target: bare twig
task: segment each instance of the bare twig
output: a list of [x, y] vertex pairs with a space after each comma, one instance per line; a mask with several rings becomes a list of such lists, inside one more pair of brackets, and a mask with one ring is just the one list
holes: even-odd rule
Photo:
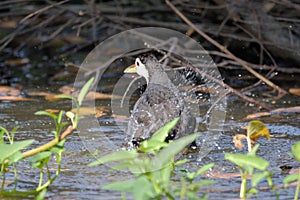
[[23, 23], [30, 18], [49, 9], [51, 9], [51, 8], [65, 3], [71, 0], [63, 0], [65, 1], [61, 1], [51, 5], [47, 6], [32, 13], [23, 18], [20, 22], [21, 23]]
[[218, 48], [223, 52], [228, 55], [229, 55], [231, 59], [235, 60], [237, 62], [242, 66], [256, 77], [264, 82], [271, 87], [275, 89], [281, 93], [286, 94], [287, 92], [267, 79], [258, 73], [250, 67], [249, 67], [245, 61], [237, 57], [228, 50], [227, 48], [216, 41], [214, 40], [205, 33], [202, 31], [193, 23], [187, 18], [183, 15], [183, 13], [176, 8], [169, 0], [166, 0], [167, 5], [186, 23], [192, 28], [200, 35], [205, 39]]

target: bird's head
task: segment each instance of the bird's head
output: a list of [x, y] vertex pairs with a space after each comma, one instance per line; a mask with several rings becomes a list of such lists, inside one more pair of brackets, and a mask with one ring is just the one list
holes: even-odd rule
[[128, 67], [124, 70], [124, 73], [136, 73], [141, 76], [145, 78], [147, 82], [147, 84], [149, 83], [150, 75], [154, 73], [154, 71], [161, 70], [160, 64], [159, 63], [157, 59], [152, 55], [148, 55], [146, 56], [141, 56], [136, 58], [134, 64]]

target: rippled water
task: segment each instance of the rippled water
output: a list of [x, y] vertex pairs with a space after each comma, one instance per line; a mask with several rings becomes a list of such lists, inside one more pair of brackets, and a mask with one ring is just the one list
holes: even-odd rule
[[[94, 160], [92, 152], [88, 151], [86, 145], [90, 143], [98, 147], [100, 156], [104, 151], [111, 151], [112, 143], [117, 146], [122, 144], [124, 136], [122, 129], [125, 129], [127, 125], [127, 120], [121, 119], [116, 119], [109, 116], [99, 118], [99, 124], [95, 126], [92, 124], [86, 126], [90, 127], [84, 132], [81, 131], [80, 135], [76, 132], [70, 135], [66, 142], [66, 152], [62, 164], [63, 169], [60, 175], [52, 185], [48, 189], [47, 197], [55, 199], [120, 199], [122, 195], [118, 192], [100, 190], [101, 186], [114, 181], [125, 180], [133, 176], [123, 171], [113, 171], [107, 166], [87, 167], [86, 165]], [[286, 174], [282, 174], [280, 167], [286, 165], [290, 166], [295, 170], [300, 165], [288, 155], [290, 151], [292, 144], [300, 140], [300, 114], [296, 114], [280, 115], [262, 118], [273, 136], [270, 141], [263, 139], [259, 139], [260, 147], [258, 155], [270, 161], [270, 165], [269, 169], [274, 172], [275, 185], [283, 185], [282, 181]], [[40, 99], [40, 103], [24, 102], [0, 102], [0, 117], [1, 125], [10, 129], [19, 124], [20, 128], [16, 136], [16, 140], [21, 139], [35, 139], [34, 147], [45, 143], [53, 138], [49, 130], [53, 127], [52, 121], [46, 117], [35, 116], [33, 113], [36, 111], [49, 108], [59, 108], [67, 110], [71, 108], [70, 102], [60, 102], [50, 103]], [[229, 173], [239, 173], [238, 169], [232, 164], [224, 160], [224, 152], [246, 152], [234, 148], [232, 142], [232, 136], [245, 131], [239, 128], [247, 123], [242, 120], [246, 115], [254, 112], [255, 108], [247, 106], [246, 102], [241, 102], [237, 100], [229, 100], [227, 115], [227, 119], [224, 126], [224, 130], [220, 132], [220, 136], [218, 141], [210, 153], [203, 158], [197, 160], [198, 156], [196, 152], [188, 155], [193, 161], [185, 166], [190, 170], [194, 170], [203, 165], [214, 161], [215, 165], [214, 170], [224, 174]], [[206, 187], [202, 190], [208, 192], [210, 199], [238, 199], [239, 194], [240, 180], [238, 176], [234, 178], [215, 178], [216, 184], [212, 186]], [[19, 179], [20, 179], [19, 189], [33, 189], [38, 182], [38, 170], [28, 170], [28, 165], [24, 162], [20, 167]], [[289, 199], [294, 196], [295, 187], [284, 189], [279, 189], [280, 199]], [[274, 199], [275, 197], [273, 192], [269, 190], [261, 190], [258, 197], [254, 196], [253, 199]], [[289, 104], [281, 104], [286, 107], [299, 105], [300, 100], [293, 97], [284, 97], [284, 102], [294, 102]], [[265, 181], [258, 185], [261, 187], [268, 185]], [[106, 140], [102, 140], [105, 136]], [[49, 165], [55, 166], [53, 163]]]

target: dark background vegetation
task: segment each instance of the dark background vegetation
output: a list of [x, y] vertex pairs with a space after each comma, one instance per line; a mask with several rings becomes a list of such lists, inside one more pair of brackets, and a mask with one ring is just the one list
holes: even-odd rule
[[[173, 29], [187, 34], [199, 42], [208, 51], [218, 66], [227, 83], [236, 88], [241, 88], [250, 86], [258, 81], [254, 76], [196, 32], [188, 25], [162, 0], [143, 1], [133, 0], [97, 1], [93, 0], [79, 1], [64, 0], [66, 1], [9, 0], [0, 2], [0, 75], [1, 85], [30, 84], [51, 84], [61, 82], [70, 82], [78, 67], [88, 52], [105, 39], [122, 31], [138, 27], [156, 26]], [[178, 0], [170, 2], [178, 9], [201, 30], [230, 50], [233, 54], [245, 61], [258, 72], [275, 83], [287, 88], [299, 86], [300, 40], [300, 3], [296, 0], [275, 0], [261, 1], [241, 0], [237, 1], [233, 0]]]

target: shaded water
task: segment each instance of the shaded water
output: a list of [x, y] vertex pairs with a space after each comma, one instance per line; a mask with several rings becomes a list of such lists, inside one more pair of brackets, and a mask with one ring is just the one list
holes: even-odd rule
[[[84, 137], [79, 137], [78, 131], [68, 136], [65, 146], [67, 150], [64, 155], [61, 174], [49, 188], [47, 194], [47, 198], [60, 199], [120, 199], [122, 195], [118, 192], [100, 190], [100, 187], [110, 182], [128, 179], [131, 175], [123, 171], [113, 171], [107, 166], [87, 167], [86, 165], [95, 160], [91, 153], [87, 150], [86, 145], [88, 141], [83, 142]], [[260, 147], [258, 155], [271, 162], [269, 169], [274, 172], [273, 177], [276, 185], [283, 185], [282, 181], [286, 174], [282, 174], [280, 167], [286, 165], [296, 169], [300, 166], [295, 160], [288, 155], [293, 144], [300, 139], [300, 114], [291, 114], [287, 115], [279, 115], [268, 117], [262, 119], [266, 124], [273, 136], [269, 142], [264, 139], [259, 139]], [[70, 102], [66, 101], [50, 103], [40, 98], [39, 103], [25, 102], [0, 102], [0, 115], [1, 125], [10, 130], [16, 125], [21, 126], [16, 136], [16, 140], [21, 139], [35, 139], [33, 146], [41, 145], [54, 138], [50, 132], [53, 125], [52, 120], [46, 117], [36, 116], [33, 113], [39, 110], [50, 108], [57, 108], [67, 110], [71, 108]], [[239, 128], [247, 123], [240, 120], [249, 113], [253, 113], [256, 109], [250, 106], [246, 103], [235, 99], [229, 99], [227, 113], [227, 118], [224, 126], [224, 130], [220, 132], [219, 141], [207, 156], [197, 162], [197, 153], [190, 153], [187, 157], [191, 158], [192, 162], [184, 166], [189, 170], [193, 171], [205, 164], [215, 162], [215, 167], [213, 171], [221, 174], [232, 173], [239, 173], [238, 169], [232, 164], [224, 160], [224, 152], [247, 152], [244, 150], [237, 150], [233, 147], [232, 138], [233, 135], [245, 132]], [[107, 143], [101, 142], [101, 137], [105, 137], [116, 145], [121, 145], [124, 137], [122, 130], [126, 128], [127, 124], [127, 120], [115, 119], [108, 115], [98, 119], [100, 125], [94, 126], [93, 124], [87, 125], [89, 127], [86, 132], [79, 135], [105, 134], [93, 139], [92, 144], [98, 144], [103, 151], [111, 150], [111, 144]], [[203, 188], [203, 192], [208, 192], [210, 199], [238, 199], [239, 194], [240, 180], [239, 176], [232, 178], [213, 178], [217, 184]], [[38, 182], [38, 170], [29, 171], [27, 163], [23, 163], [20, 167], [19, 179], [20, 181], [18, 187], [21, 190], [34, 188]], [[277, 102], [283, 107], [299, 105], [300, 99], [289, 96], [287, 96]], [[291, 199], [294, 194], [295, 188], [291, 187], [286, 189], [279, 189], [280, 199]], [[259, 200], [262, 196], [266, 199], [275, 199], [274, 193], [269, 189], [259, 191]], [[265, 180], [258, 186], [262, 187], [267, 185]], [[95, 104], [106, 104], [107, 102], [98, 102]], [[54, 163], [50, 163], [50, 167], [55, 165]], [[12, 174], [7, 178], [13, 178]], [[90, 140], [91, 136], [85, 139]], [[253, 195], [253, 200], [257, 197]], [[103, 152], [99, 151], [100, 156]]]

